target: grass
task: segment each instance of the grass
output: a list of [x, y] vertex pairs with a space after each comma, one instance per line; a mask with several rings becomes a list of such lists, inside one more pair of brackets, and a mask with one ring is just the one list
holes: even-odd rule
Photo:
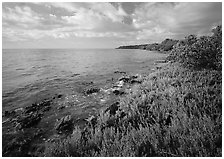
[[169, 64], [161, 69], [144, 77], [144, 83], [133, 86], [128, 94], [120, 99], [120, 107], [115, 116], [111, 116], [107, 113], [100, 112], [97, 121], [97, 125], [93, 128], [92, 126], [86, 127], [84, 131], [77, 127], [74, 129], [73, 134], [64, 139], [59, 140], [51, 143], [47, 143], [43, 156], [99, 156], [104, 157], [111, 156], [123, 157], [140, 156], [175, 157], [180, 156], [203, 157], [222, 156], [222, 107], [221, 84], [222, 80], [221, 71], [208, 70], [194, 71], [183, 68], [176, 64]]

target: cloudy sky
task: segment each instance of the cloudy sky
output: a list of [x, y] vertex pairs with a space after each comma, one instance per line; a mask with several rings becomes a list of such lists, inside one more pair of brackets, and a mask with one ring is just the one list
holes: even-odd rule
[[204, 35], [208, 35], [214, 26], [221, 23], [222, 17], [222, 4], [220, 3], [165, 3], [126, 3], [116, 2], [110, 3], [76, 3], [2, 3], [2, 34], [3, 48], [114, 48], [120, 45], [149, 43], [156, 42], [160, 42], [166, 38], [180, 39], [190, 34]]

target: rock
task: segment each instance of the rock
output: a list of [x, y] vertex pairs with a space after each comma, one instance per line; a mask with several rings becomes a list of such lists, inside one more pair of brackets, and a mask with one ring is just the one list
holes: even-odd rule
[[83, 82], [80, 84], [87, 86], [88, 85], [92, 85], [94, 83], [91, 81], [89, 82]]
[[137, 74], [135, 75], [130, 76], [132, 77], [130, 78], [135, 79], [141, 76]]
[[117, 110], [118, 110], [119, 106], [120, 103], [118, 102], [116, 102], [114, 103], [108, 107], [105, 111], [105, 113], [109, 111], [110, 116], [114, 115], [113, 116], [115, 115]]
[[155, 61], [155, 63], [166, 63], [168, 61], [164, 60], [159, 60]]
[[48, 111], [51, 109], [51, 106], [47, 106], [43, 108], [43, 112]]
[[[40, 106], [40, 108], [44, 106], [49, 106], [51, 104], [52, 100], [44, 100], [36, 105]], [[61, 96], [62, 96], [62, 95], [61, 94]]]
[[117, 87], [122, 88], [124, 85], [124, 81], [120, 81], [116, 83], [118, 84], [113, 87]]
[[56, 109], [60, 110], [65, 108], [65, 106], [63, 105], [60, 106]]
[[25, 111], [23, 112], [26, 114], [30, 114], [28, 113], [34, 112], [39, 110], [39, 105], [35, 103], [30, 106], [25, 107]]
[[74, 74], [70, 76], [73, 77], [80, 75], [81, 74], [76, 73], [78, 74]]
[[10, 121], [10, 118], [8, 118], [4, 121], [2, 121], [2, 124], [4, 124]]
[[169, 114], [165, 120], [165, 125], [170, 126], [172, 123], [172, 118], [173, 118], [171, 114]]
[[8, 117], [16, 115], [16, 113], [13, 109], [12, 111], [5, 111], [4, 114], [5, 117]]
[[100, 91], [100, 89], [95, 87], [92, 87], [88, 89], [85, 91], [86, 96], [87, 95], [92, 94], [92, 93], [96, 93]]
[[130, 78], [131, 77], [125, 76], [122, 77], [118, 79], [120, 81], [129, 82]]
[[21, 118], [17, 120], [17, 122], [19, 125], [19, 127], [20, 129], [33, 127], [33, 126], [37, 125], [40, 121], [42, 117], [42, 114], [38, 113], [31, 113], [28, 115], [22, 116]]
[[36, 112], [40, 110], [46, 111], [51, 109], [50, 108], [50, 107], [52, 100], [45, 100], [39, 103], [35, 103], [30, 106], [25, 107], [24, 113], [27, 114]]
[[56, 123], [55, 128], [58, 132], [59, 133], [64, 132], [68, 132], [73, 130], [73, 121], [71, 117], [71, 115], [68, 115], [62, 118], [57, 122]]
[[13, 111], [17, 112], [15, 113], [20, 112], [24, 111], [24, 108], [18, 108]]
[[137, 73], [136, 75], [128, 76], [123, 76], [117, 80], [122, 81], [126, 83], [131, 83], [131, 81], [136, 79], [141, 76], [138, 75]]
[[132, 84], [141, 84], [143, 82], [140, 80], [134, 79], [129, 82]]
[[162, 69], [162, 67], [160, 66], [156, 66], [156, 69]]
[[121, 74], [126, 74], [126, 72], [124, 71], [114, 71], [114, 73]]
[[62, 94], [60, 94], [56, 97], [59, 98], [63, 97], [62, 96]]
[[123, 91], [119, 88], [115, 89], [112, 89], [112, 92], [116, 95], [122, 95], [126, 92]]

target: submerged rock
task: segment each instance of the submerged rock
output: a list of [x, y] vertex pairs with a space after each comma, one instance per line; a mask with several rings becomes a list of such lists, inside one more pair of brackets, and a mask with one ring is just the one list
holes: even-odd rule
[[125, 94], [125, 92], [119, 88], [113, 88], [112, 91], [115, 95], [121, 95]]
[[141, 84], [142, 82], [142, 80], [140, 80], [134, 79], [129, 82], [132, 84]]
[[72, 77], [79, 76], [81, 74], [76, 73], [72, 75], [70, 76]]
[[85, 89], [85, 94], [88, 95], [94, 93], [96, 93], [100, 91], [100, 89], [96, 87], [92, 87], [90, 88], [86, 90]]
[[62, 105], [57, 108], [59, 110], [66, 108], [65, 107], [65, 105]]
[[60, 94], [56, 97], [59, 98], [60, 98], [64, 95]]
[[5, 111], [4, 113], [4, 117], [10, 117], [16, 115], [16, 111], [12, 110], [13, 111]]
[[25, 107], [24, 113], [27, 114], [37, 112], [41, 110], [44, 111], [49, 111], [51, 107], [50, 104], [51, 106], [52, 100], [43, 100], [43, 101], [39, 103], [35, 103], [30, 106]]
[[133, 81], [141, 81], [136, 79], [140, 77], [137, 73], [137, 75], [127, 76], [123, 76], [117, 80], [122, 81], [126, 83], [131, 83], [131, 84], [135, 82]]
[[17, 123], [17, 128], [21, 129], [25, 128], [29, 128], [34, 126], [38, 124], [40, 121], [42, 117], [42, 114], [38, 113], [29, 113], [31, 114], [20, 117], [17, 121], [18, 125]]
[[114, 73], [121, 74], [126, 74], [126, 72], [124, 71], [114, 71]]
[[118, 79], [120, 81], [129, 82], [130, 78], [129, 76], [124, 76]]
[[55, 128], [57, 131], [59, 133], [72, 131], [73, 127], [73, 121], [71, 115], [68, 115], [62, 118], [57, 122], [56, 123]]

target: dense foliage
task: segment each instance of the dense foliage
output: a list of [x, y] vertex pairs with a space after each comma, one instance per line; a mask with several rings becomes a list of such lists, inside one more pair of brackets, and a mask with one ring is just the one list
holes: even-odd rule
[[168, 58], [168, 60], [179, 62], [185, 67], [196, 69], [201, 69], [205, 68], [206, 69], [210, 69], [221, 70], [222, 66], [222, 28], [221, 26], [217, 26], [213, 31], [212, 30], [213, 34], [212, 36], [204, 36], [198, 37], [194, 35], [191, 35], [185, 38], [185, 40], [179, 41], [171, 52]]
[[71, 136], [66, 139], [56, 141], [53, 143], [47, 143], [46, 147], [45, 156], [99, 156], [103, 157], [110, 156], [118, 156], [122, 157], [133, 156], [155, 156], [159, 157], [168, 156], [172, 157], [181, 156], [187, 157], [188, 156], [194, 157], [201, 156], [221, 156], [222, 144], [222, 107], [221, 84], [221, 74], [217, 71], [213, 70], [193, 71], [179, 67], [175, 64], [166, 67], [148, 76], [144, 77], [144, 82], [133, 87], [128, 95], [122, 98], [120, 102], [120, 107], [115, 116], [101, 113], [97, 120], [97, 127], [88, 127], [84, 130], [76, 128]]

